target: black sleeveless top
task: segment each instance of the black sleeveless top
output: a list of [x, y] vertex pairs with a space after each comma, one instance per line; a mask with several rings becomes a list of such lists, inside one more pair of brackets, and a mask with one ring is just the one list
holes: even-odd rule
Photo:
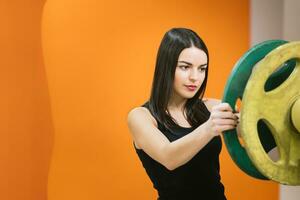
[[[219, 155], [221, 150], [222, 144], [220, 136], [215, 137], [205, 146], [189, 161], [185, 164], [173, 170], [169, 170], [161, 164], [153, 159], [141, 149], [135, 149], [145, 169], [153, 184], [153, 186], [157, 191], [159, 196], [159, 200], [226, 200], [224, 193], [224, 185], [220, 182], [219, 165]], [[170, 131], [167, 129], [160, 123], [156, 120], [158, 124], [158, 129], [167, 137], [170, 142], [172, 142], [192, 132], [197, 127], [192, 127], [190, 128], [178, 126]], [[204, 111], [207, 115], [208, 120], [210, 113], [204, 104], [205, 109]], [[147, 101], [143, 106], [149, 109]]]

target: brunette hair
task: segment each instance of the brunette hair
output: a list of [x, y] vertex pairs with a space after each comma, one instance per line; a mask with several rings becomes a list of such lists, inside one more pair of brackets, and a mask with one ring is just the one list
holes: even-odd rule
[[156, 119], [168, 129], [178, 125], [170, 115], [167, 108], [169, 100], [173, 91], [173, 84], [175, 72], [178, 60], [180, 54], [185, 48], [196, 47], [204, 51], [207, 56], [207, 67], [205, 73], [205, 78], [200, 88], [192, 98], [188, 99], [184, 107], [187, 116], [187, 120], [193, 127], [201, 124], [207, 120], [207, 115], [203, 111], [205, 105], [203, 104], [202, 100], [206, 87], [208, 74], [209, 58], [208, 50], [202, 39], [192, 30], [185, 28], [173, 28], [165, 33], [158, 50], [155, 69], [151, 92], [149, 102], [149, 109]]

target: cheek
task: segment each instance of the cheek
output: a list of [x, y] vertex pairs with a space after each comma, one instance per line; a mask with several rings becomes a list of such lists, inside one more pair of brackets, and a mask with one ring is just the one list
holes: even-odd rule
[[201, 75], [202, 78], [202, 80], [203, 82], [206, 76], [205, 71], [202, 76]]
[[203, 81], [205, 79], [206, 75], [206, 73], [205, 72], [201, 72], [199, 76], [200, 78], [199, 77], [200, 81]]
[[174, 79], [175, 83], [179, 83], [184, 81], [187, 77], [187, 74], [184, 72], [177, 71], [176, 70]]

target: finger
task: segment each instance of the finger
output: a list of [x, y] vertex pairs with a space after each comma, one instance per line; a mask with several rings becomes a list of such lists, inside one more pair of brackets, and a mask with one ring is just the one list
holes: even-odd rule
[[237, 119], [240, 119], [240, 113], [233, 113]]
[[221, 103], [217, 105], [218, 110], [226, 111], [230, 111], [233, 112], [233, 110], [229, 104], [225, 102]]
[[215, 119], [214, 118], [213, 123], [217, 125], [217, 126], [230, 125], [236, 126], [237, 125], [237, 121], [236, 120], [228, 119]]
[[236, 115], [237, 123], [241, 122], [240, 121], [240, 113], [234, 113], [235, 117]]
[[240, 117], [240, 112], [235, 112], [237, 113], [232, 113], [238, 117]]
[[212, 114], [212, 118], [214, 119], [218, 118], [233, 119], [237, 120], [239, 118], [231, 112], [229, 111], [219, 111], [217, 112], [213, 112]]

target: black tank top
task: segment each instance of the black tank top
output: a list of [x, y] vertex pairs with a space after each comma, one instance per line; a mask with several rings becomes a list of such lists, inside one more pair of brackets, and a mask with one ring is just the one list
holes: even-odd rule
[[[226, 200], [224, 193], [224, 185], [220, 182], [219, 165], [219, 155], [221, 150], [222, 144], [220, 136], [215, 137], [204, 147], [189, 161], [185, 164], [173, 170], [169, 170], [161, 164], [153, 159], [141, 149], [135, 149], [145, 169], [153, 184], [153, 186], [157, 191], [159, 196], [159, 200]], [[158, 129], [167, 137], [170, 142], [174, 141], [192, 132], [196, 127], [189, 128], [178, 126], [170, 131], [167, 129], [160, 123], [156, 120], [158, 124]], [[207, 115], [208, 120], [210, 113], [202, 101], [201, 101], [205, 109], [204, 111]], [[147, 101], [143, 106], [149, 109]]]

